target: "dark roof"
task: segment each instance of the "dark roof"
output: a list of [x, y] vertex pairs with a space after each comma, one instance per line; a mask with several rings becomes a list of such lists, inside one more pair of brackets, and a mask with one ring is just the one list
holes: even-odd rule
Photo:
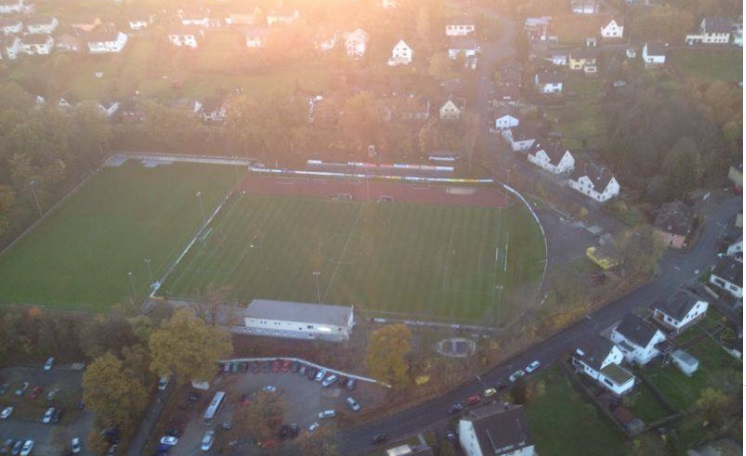
[[244, 33], [245, 37], [252, 38], [260, 38], [269, 36], [272, 31], [271, 27], [267, 26], [251, 26], [244, 29]]
[[658, 41], [646, 42], [647, 48], [647, 54], [653, 56], [666, 56], [667, 47], [664, 42]]
[[520, 90], [517, 84], [498, 84], [495, 88], [495, 100], [515, 100], [519, 98], [520, 94]]
[[662, 205], [658, 212], [653, 225], [657, 229], [670, 233], [682, 236], [687, 236], [691, 231], [694, 219], [694, 213], [687, 205], [680, 201], [676, 201]]
[[536, 138], [536, 135], [533, 129], [527, 128], [526, 124], [522, 124], [517, 126], [509, 128], [513, 142]]
[[690, 291], [683, 289], [679, 289], [672, 295], [667, 295], [659, 299], [653, 303], [652, 308], [655, 310], [659, 310], [672, 317], [680, 321], [688, 314], [697, 302], [702, 300], [702, 299]]
[[570, 59], [594, 59], [598, 57], [599, 52], [597, 48], [585, 47], [574, 49], [570, 51]]
[[0, 27], [3, 27], [16, 26], [20, 23], [22, 23], [22, 21], [18, 18], [0, 18]]
[[561, 143], [555, 142], [543, 143], [535, 142], [532, 147], [528, 152], [529, 154], [534, 155], [540, 150], [542, 150], [546, 153], [549, 158], [551, 164], [558, 164], [562, 159], [565, 153], [569, 151], [566, 147], [563, 147]]
[[594, 187], [598, 191], [602, 191], [606, 188], [613, 176], [609, 170], [605, 167], [592, 162], [588, 162], [576, 167], [573, 176], [573, 180], [577, 180], [586, 175], [591, 181]]
[[609, 355], [614, 347], [613, 343], [607, 339], [597, 334], [593, 334], [579, 342], [573, 356], [577, 359], [582, 360], [583, 362], [597, 371], [601, 369], [601, 365], [603, 362]]
[[49, 39], [51, 38], [51, 35], [45, 34], [30, 34], [23, 37], [22, 40], [22, 44], [36, 45], [47, 44]]
[[521, 65], [512, 64], [500, 69], [500, 77], [499, 81], [502, 83], [512, 83], [516, 84], [520, 86], [522, 81], [523, 69]]
[[533, 445], [533, 440], [524, 411], [522, 406], [511, 406], [507, 404], [496, 404], [473, 409], [461, 419], [471, 421], [482, 453], [497, 456], [513, 453], [517, 450], [528, 447]]
[[179, 24], [172, 26], [169, 30], [168, 35], [184, 35], [203, 36], [204, 32], [203, 32], [201, 27], [196, 25], [184, 25]]
[[48, 25], [53, 21], [54, 17], [48, 16], [37, 16], [29, 19], [25, 22], [26, 26], [37, 26]]
[[545, 72], [537, 73], [537, 84], [554, 84], [563, 82], [564, 79], [562, 74], [558, 72], [552, 71]]
[[616, 328], [616, 331], [622, 335], [628, 340], [641, 347], [647, 347], [655, 335], [658, 331], [658, 329], [650, 323], [644, 320], [640, 317], [634, 314], [629, 313], [624, 316], [619, 324]]
[[623, 19], [615, 17], [611, 17], [603, 23], [603, 27], [609, 26], [608, 25], [612, 22], [610, 21], [615, 21], [616, 24], [621, 27], [622, 25], [623, 27], [624, 23]]
[[707, 33], [729, 33], [733, 31], [735, 27], [734, 28], [733, 20], [723, 17], [708, 17], [703, 20], [701, 25], [704, 32]]
[[109, 29], [104, 29], [91, 32], [87, 37], [87, 43], [114, 42], [118, 40], [119, 35], [120, 31]]
[[742, 286], [742, 282], [743, 264], [731, 257], [726, 256], [720, 259], [720, 260], [713, 270], [713, 274], [728, 281], [733, 284], [740, 286]]

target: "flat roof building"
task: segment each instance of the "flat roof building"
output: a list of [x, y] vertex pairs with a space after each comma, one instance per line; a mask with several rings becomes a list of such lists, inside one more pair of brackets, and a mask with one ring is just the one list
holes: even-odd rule
[[238, 333], [275, 337], [342, 342], [349, 339], [354, 323], [354, 314], [353, 307], [260, 299], [254, 299], [248, 307], [240, 313], [245, 326], [234, 327], [234, 331]]

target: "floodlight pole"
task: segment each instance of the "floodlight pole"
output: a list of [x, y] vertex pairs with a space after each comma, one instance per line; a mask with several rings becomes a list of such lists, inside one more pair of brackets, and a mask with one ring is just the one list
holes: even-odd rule
[[317, 299], [317, 303], [319, 304], [321, 303], [321, 299], [319, 281], [319, 277], [321, 273], [320, 271], [313, 271], [313, 275], [315, 280]]
[[238, 190], [240, 186], [240, 182], [239, 178], [237, 160], [237, 156], [235, 155], [233, 156], [234, 160], [234, 168], [236, 180], [236, 189]]
[[133, 277], [133, 273], [130, 271], [128, 274], [129, 279], [132, 290], [133, 296], [133, 300], [136, 299], [136, 291], [134, 282]]
[[31, 187], [32, 192], [39, 215], [40, 219], [43, 215], [42, 210], [36, 193], [35, 191], [35, 187], [36, 183], [34, 179], [29, 182], [30, 189]]
[[496, 327], [497, 323], [497, 308], [500, 304], [501, 306], [502, 292], [503, 286], [499, 285], [496, 285], [496, 289], [498, 293], [498, 298], [493, 309], [493, 323]]
[[201, 195], [201, 191], [197, 191], [196, 193], [196, 197], [197, 197], [200, 209], [202, 216], [203, 222], [203, 224], [206, 219], [203, 203]]
[[151, 267], [151, 259], [147, 258], [145, 258], [144, 261], [146, 265], [150, 282], [152, 285], [153, 281], [153, 277]]

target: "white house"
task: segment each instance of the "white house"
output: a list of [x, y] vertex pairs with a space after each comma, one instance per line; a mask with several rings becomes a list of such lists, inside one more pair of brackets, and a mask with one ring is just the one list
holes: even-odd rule
[[24, 4], [24, 0], [0, 0], [0, 14], [9, 14], [22, 13], [25, 7]]
[[615, 345], [608, 340], [598, 335], [594, 334], [581, 341], [576, 347], [572, 355], [572, 364], [578, 372], [586, 375], [597, 381], [599, 385], [619, 396], [631, 391], [635, 384], [635, 376], [620, 366], [624, 358], [622, 351]]
[[549, 55], [546, 59], [553, 64], [559, 66], [567, 66], [569, 61], [569, 54], [564, 52], [554, 52]]
[[623, 36], [624, 25], [623, 25], [622, 21], [612, 18], [609, 22], [601, 26], [600, 30], [600, 34], [602, 38], [612, 39], [617, 38], [622, 38]]
[[102, 30], [102, 31], [92, 33], [88, 40], [87, 45], [90, 53], [94, 54], [113, 53], [118, 53], [123, 50], [127, 42], [128, 38], [126, 34], [122, 32], [113, 30]]
[[560, 174], [572, 171], [574, 168], [575, 162], [574, 158], [568, 149], [564, 147], [560, 144], [555, 142], [547, 143], [535, 141], [528, 151], [527, 156], [528, 161], [553, 174]]
[[570, 0], [572, 13], [576, 14], [591, 15], [599, 13], [600, 0]]
[[120, 103], [116, 101], [109, 102], [95, 102], [95, 107], [99, 112], [107, 117], [112, 117], [118, 110], [120, 106]]
[[465, 106], [465, 101], [461, 100], [448, 99], [439, 109], [439, 118], [442, 120], [456, 120], [460, 119]]
[[352, 331], [354, 323], [354, 316], [353, 307], [257, 299], [253, 299], [249, 307], [242, 311], [244, 326], [233, 327], [234, 332], [274, 337], [341, 342], [348, 340]]
[[599, 202], [604, 202], [618, 195], [620, 190], [620, 186], [609, 170], [605, 167], [592, 163], [586, 163], [581, 166], [576, 166], [573, 175], [568, 181], [568, 185], [573, 189], [588, 196], [593, 199]]
[[445, 27], [446, 36], [453, 37], [466, 36], [475, 32], [476, 26], [474, 19], [467, 17], [450, 18]]
[[196, 48], [198, 47], [198, 39], [204, 36], [203, 30], [197, 27], [188, 27], [184, 26], [182, 27], [177, 27], [171, 30], [168, 35], [168, 39], [174, 46]]
[[459, 420], [459, 442], [463, 451], [466, 456], [535, 456], [535, 447], [526, 416], [522, 406], [516, 406], [505, 403], [485, 406], [472, 409]]
[[743, 297], [743, 263], [738, 261], [734, 257], [725, 256], [719, 260], [717, 264], [714, 268], [709, 279], [709, 283], [714, 285], [724, 290], [733, 296], [739, 299]]
[[50, 35], [28, 35], [23, 38], [20, 52], [22, 52], [28, 55], [48, 55], [53, 51], [55, 42], [53, 37]]
[[700, 25], [700, 29], [698, 34], [690, 34], [686, 36], [686, 41], [688, 45], [699, 44], [729, 44], [731, 40], [731, 34], [737, 30], [733, 20], [723, 17], [708, 17], [703, 19]]
[[0, 29], [5, 36], [9, 35], [18, 34], [22, 32], [24, 28], [23, 23], [20, 19], [14, 18], [0, 18]]
[[642, 365], [646, 364], [662, 352], [655, 346], [666, 340], [664, 333], [651, 324], [636, 315], [630, 313], [625, 315], [622, 319], [613, 329], [611, 335], [612, 342], [616, 344], [622, 352], [628, 362]]
[[529, 17], [524, 22], [524, 31], [528, 36], [531, 41], [545, 41], [549, 38], [548, 31], [550, 23], [552, 18], [548, 16], [543, 16], [539, 17]]
[[132, 17], [128, 20], [128, 24], [131, 30], [138, 31], [146, 29], [153, 23], [154, 19], [152, 15], [141, 15], [143, 16]]
[[654, 42], [645, 42], [642, 49], [642, 57], [645, 67], [652, 67], [665, 64], [666, 56], [666, 45], [658, 40]]
[[182, 26], [210, 27], [210, 20], [209, 15], [207, 12], [199, 10], [190, 11], [186, 11], [182, 10], [179, 15]]
[[398, 8], [398, 4], [396, 0], [381, 0], [381, 4], [382, 8], [387, 9], [394, 9]]
[[225, 120], [227, 113], [227, 106], [223, 98], [219, 97], [211, 97], [206, 99], [202, 104], [200, 113], [203, 121], [206, 122], [221, 122]]
[[519, 126], [520, 122], [519, 118], [515, 117], [513, 111], [508, 109], [506, 109], [496, 113], [495, 125], [495, 129], [500, 130], [505, 130], [510, 128]]
[[272, 9], [268, 12], [266, 17], [267, 25], [272, 25], [276, 24], [283, 25], [287, 25], [291, 24], [300, 18], [300, 13], [298, 9], [292, 8], [279, 7], [279, 8]]
[[16, 36], [9, 38], [5, 41], [3, 47], [8, 59], [13, 60], [17, 59], [18, 54], [21, 52], [22, 46], [22, 42], [20, 38]]
[[357, 58], [363, 57], [366, 51], [369, 40], [369, 35], [361, 29], [359, 28], [352, 32], [343, 34], [345, 45], [346, 54], [348, 57]]
[[449, 49], [448, 47], [449, 59], [454, 60], [460, 56], [468, 59], [469, 58], [475, 57], [480, 50], [480, 47], [475, 39], [466, 37], [455, 37], [450, 39]]
[[549, 71], [545, 72], [536, 73], [534, 80], [538, 92], [542, 94], [548, 94], [561, 93], [563, 89], [563, 78], [561, 73], [553, 71]]
[[261, 48], [265, 46], [268, 37], [271, 31], [270, 27], [262, 26], [253, 26], [245, 29], [244, 34], [245, 41], [245, 45], [250, 48]]
[[701, 299], [693, 293], [684, 289], [680, 289], [671, 295], [666, 295], [655, 302], [650, 306], [653, 311], [653, 320], [659, 324], [665, 329], [677, 334], [679, 333], [705, 316], [708, 308], [709, 303]]
[[[736, 241], [732, 242], [728, 247], [726, 251], [726, 255], [729, 256], [738, 258], [738, 257], [742, 258], [743, 248], [743, 238], [739, 237]], [[737, 255], [740, 253], [742, 255]]]
[[403, 40], [400, 40], [394, 47], [392, 51], [392, 57], [388, 61], [388, 66], [408, 65], [412, 63], [413, 57], [413, 51], [411, 47], [406, 44]]
[[56, 17], [43, 17], [41, 16], [30, 19], [26, 22], [26, 29], [28, 34], [52, 34], [56, 29], [59, 24]]
[[512, 127], [502, 131], [502, 136], [511, 147], [514, 152], [521, 152], [529, 150], [536, 140], [536, 135], [532, 132], [520, 125]]

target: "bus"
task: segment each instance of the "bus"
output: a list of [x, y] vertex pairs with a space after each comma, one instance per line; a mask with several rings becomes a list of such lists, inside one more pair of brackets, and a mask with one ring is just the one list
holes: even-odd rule
[[210, 421], [218, 414], [224, 403], [226, 397], [226, 393], [222, 391], [218, 391], [213, 398], [206, 410], [204, 414], [204, 421]]

